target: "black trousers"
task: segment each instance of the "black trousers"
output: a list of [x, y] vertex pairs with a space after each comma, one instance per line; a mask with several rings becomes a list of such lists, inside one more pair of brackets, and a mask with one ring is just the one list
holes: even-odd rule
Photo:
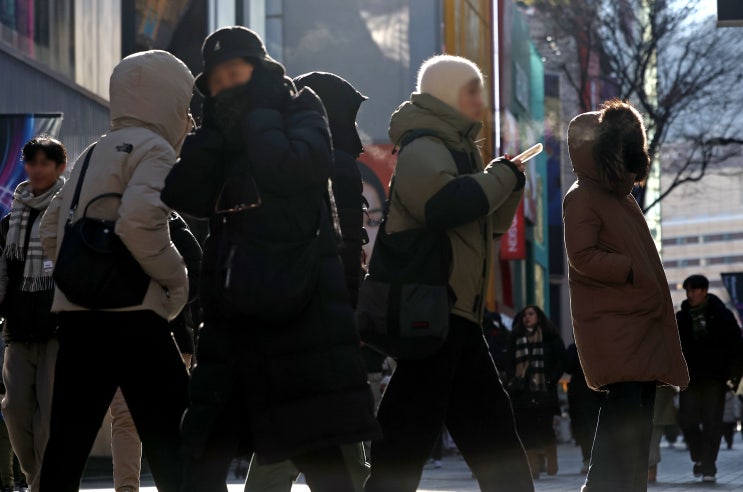
[[[248, 353], [246, 357], [231, 358], [227, 364], [230, 368], [229, 376], [233, 381], [225, 395], [225, 405], [220, 410], [210, 429], [207, 430], [206, 442], [203, 450], [198, 457], [193, 456], [186, 459], [185, 473], [182, 492], [227, 492], [226, 483], [231, 462], [238, 455], [251, 456], [254, 452], [249, 419], [251, 408], [255, 403], [253, 390], [249, 382], [256, 379], [256, 371], [260, 371], [260, 361], [250, 359], [253, 355]], [[354, 492], [354, 485], [340, 446], [322, 449], [318, 449], [303, 455], [293, 456], [291, 460], [298, 470], [304, 474], [308, 485], [313, 492]], [[198, 366], [194, 371], [191, 384], [200, 384]], [[213, 361], [206, 356], [201, 358], [199, 363], [204, 368]], [[202, 347], [208, 343], [202, 337], [199, 343]], [[197, 346], [197, 355], [201, 352]], [[222, 342], [229, 341], [226, 337]]]
[[87, 459], [116, 389], [120, 387], [132, 415], [159, 492], [178, 492], [181, 484], [183, 463], [180, 446], [180, 420], [188, 402], [188, 377], [185, 366], [171, 335], [168, 322], [150, 311], [124, 312], [84, 312], [62, 312], [59, 317], [59, 350], [56, 369], [50, 433], [40, 476], [40, 492], [77, 492]]
[[554, 426], [554, 417], [555, 413], [553, 408], [522, 408], [514, 407], [518, 433], [521, 438], [525, 448], [528, 450], [540, 450], [548, 447], [552, 447], [556, 446], [557, 442]]
[[710, 379], [697, 380], [693, 379], [686, 390], [680, 393], [680, 417], [681, 427], [690, 450], [691, 460], [695, 463], [701, 463], [701, 472], [705, 475], [716, 475], [717, 471], [716, 465], [723, 428], [723, 420], [726, 390], [726, 384], [722, 381]]
[[608, 394], [601, 406], [588, 475], [583, 492], [645, 492], [647, 488], [649, 453], [653, 425], [656, 382], [625, 382], [607, 385]]
[[532, 492], [534, 488], [526, 455], [516, 431], [510, 400], [500, 381], [480, 326], [458, 317], [452, 317], [449, 338], [437, 353], [425, 360], [400, 360], [383, 397], [378, 415], [384, 436], [383, 440], [373, 442], [371, 450], [371, 475], [366, 485], [366, 492], [414, 492], [418, 486], [423, 468], [444, 424], [478, 481], [482, 491]]

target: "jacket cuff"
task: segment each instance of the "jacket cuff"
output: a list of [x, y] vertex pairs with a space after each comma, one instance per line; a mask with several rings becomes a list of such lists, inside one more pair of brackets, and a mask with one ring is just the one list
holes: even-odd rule
[[518, 191], [522, 190], [525, 186], [526, 180], [525, 173], [521, 172], [515, 164], [511, 161], [505, 158], [499, 157], [494, 161], [504, 164], [513, 172], [517, 179], [517, 183], [513, 191]]

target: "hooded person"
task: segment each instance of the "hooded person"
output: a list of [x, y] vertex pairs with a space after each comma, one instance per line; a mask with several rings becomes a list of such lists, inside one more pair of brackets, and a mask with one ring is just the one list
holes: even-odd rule
[[[84, 215], [116, 222], [115, 232], [149, 279], [149, 285], [140, 303], [114, 310], [89, 310], [72, 302], [57, 287], [52, 308], [59, 316], [59, 351], [56, 368], [50, 436], [40, 478], [40, 491], [70, 492], [78, 490], [86, 461], [116, 389], [120, 387], [132, 414], [157, 486], [160, 491], [176, 492], [181, 489], [182, 467], [179, 423], [188, 401], [188, 375], [171, 335], [168, 322], [179, 313], [188, 300], [188, 279], [184, 260], [171, 241], [168, 224], [170, 211], [159, 198], [165, 177], [175, 162], [184, 139], [192, 127], [189, 106], [194, 78], [185, 64], [169, 53], [162, 51], [147, 51], [128, 56], [115, 67], [110, 80], [111, 130], [83, 153], [78, 163], [89, 157], [89, 165], [82, 182], [78, 208], [69, 212], [84, 165], [75, 165], [69, 180], [52, 201], [41, 222], [41, 241], [45, 252], [54, 262], [64, 240], [68, 216], [74, 222]], [[98, 199], [105, 193], [113, 193], [121, 196]], [[80, 276], [87, 275], [81, 264]]]
[[446, 426], [483, 490], [533, 491], [533, 484], [526, 455], [516, 431], [510, 402], [493, 362], [481, 327], [495, 235], [507, 231], [522, 197], [525, 178], [522, 164], [501, 158], [485, 165], [476, 141], [484, 114], [483, 77], [477, 65], [465, 58], [441, 55], [424, 62], [419, 71], [417, 91], [390, 117], [390, 139], [400, 148], [385, 226], [389, 234], [423, 227], [444, 233], [451, 247], [449, 286], [456, 300], [450, 308], [448, 337], [439, 351], [419, 360], [399, 360], [377, 413], [385, 439], [372, 442], [371, 452], [371, 476], [366, 485], [367, 492], [411, 492], [416, 490], [423, 468], [442, 429]]
[[644, 125], [638, 112], [630, 104], [615, 100], [604, 104], [600, 111], [581, 114], [571, 121], [568, 131], [569, 152], [577, 180], [564, 198], [564, 223], [569, 272], [571, 307], [575, 339], [587, 384], [593, 389], [606, 391], [608, 395], [602, 406], [585, 491], [646, 490], [649, 446], [652, 431], [654, 398], [657, 384], [687, 387], [689, 376], [681, 348], [670, 292], [661, 261], [643, 214], [631, 193], [634, 186], [645, 179], [650, 162]]
[[353, 486], [340, 447], [378, 436], [378, 428], [374, 419], [372, 397], [363, 367], [353, 313], [337, 248], [329, 183], [333, 162], [331, 138], [323, 104], [311, 89], [297, 90], [280, 65], [269, 57], [258, 35], [242, 27], [225, 27], [208, 36], [202, 48], [205, 70], [196, 84], [205, 95], [205, 117], [200, 128], [186, 140], [180, 160], [167, 179], [162, 199], [178, 211], [212, 220], [205, 247], [200, 290], [205, 322], [199, 333], [191, 385], [191, 401], [182, 425], [188, 460], [184, 491], [223, 490], [228, 467], [236, 452], [255, 453], [262, 464], [271, 464], [290, 459], [304, 473], [312, 490], [351, 490]]
[[[322, 72], [313, 72], [294, 78], [297, 88], [308, 87], [318, 94], [325, 107], [328, 117], [334, 151], [334, 163], [332, 173], [332, 188], [338, 214], [343, 243], [340, 250], [340, 255], [343, 262], [347, 285], [352, 304], [356, 308], [361, 279], [363, 275], [363, 245], [368, 242], [369, 236], [364, 227], [365, 206], [368, 210], [367, 198], [363, 195], [364, 189], [361, 170], [366, 166], [357, 160], [364, 149], [358, 131], [356, 119], [360, 106], [368, 98], [359, 92], [348, 82], [335, 74]], [[382, 378], [382, 365], [385, 359], [384, 355], [368, 347], [362, 347], [362, 353], [375, 400], [375, 409], [381, 399], [379, 388]]]
[[361, 261], [363, 238], [363, 188], [360, 170], [356, 161], [364, 149], [357, 129], [356, 119], [360, 106], [367, 98], [357, 91], [352, 85], [342, 78], [332, 73], [313, 72], [294, 78], [297, 89], [308, 87], [316, 93], [323, 103], [327, 114], [332, 141], [334, 161], [331, 173], [333, 195], [337, 210], [343, 243], [340, 253], [344, 266], [347, 287], [351, 296], [352, 306], [356, 306], [360, 282]]

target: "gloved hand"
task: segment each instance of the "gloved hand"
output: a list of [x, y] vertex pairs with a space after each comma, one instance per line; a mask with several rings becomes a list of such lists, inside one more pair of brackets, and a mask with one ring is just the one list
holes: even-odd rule
[[517, 179], [517, 184], [513, 191], [515, 192], [521, 190], [525, 187], [526, 179], [525, 173], [512, 161], [504, 157], [499, 157], [490, 162], [490, 163], [485, 170], [486, 172], [496, 166], [506, 166], [513, 172]]
[[283, 78], [269, 71], [257, 69], [248, 83], [221, 91], [212, 98], [213, 102], [215, 125], [230, 143], [238, 144], [242, 141], [241, 128], [241, 123], [248, 112], [261, 108], [281, 110], [291, 94], [290, 90], [286, 85]]

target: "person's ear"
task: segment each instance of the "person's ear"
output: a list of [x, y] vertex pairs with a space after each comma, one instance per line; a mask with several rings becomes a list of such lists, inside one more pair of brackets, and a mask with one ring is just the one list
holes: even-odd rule
[[67, 165], [66, 161], [65, 163], [59, 164], [57, 167], [57, 172], [60, 176], [65, 172]]

